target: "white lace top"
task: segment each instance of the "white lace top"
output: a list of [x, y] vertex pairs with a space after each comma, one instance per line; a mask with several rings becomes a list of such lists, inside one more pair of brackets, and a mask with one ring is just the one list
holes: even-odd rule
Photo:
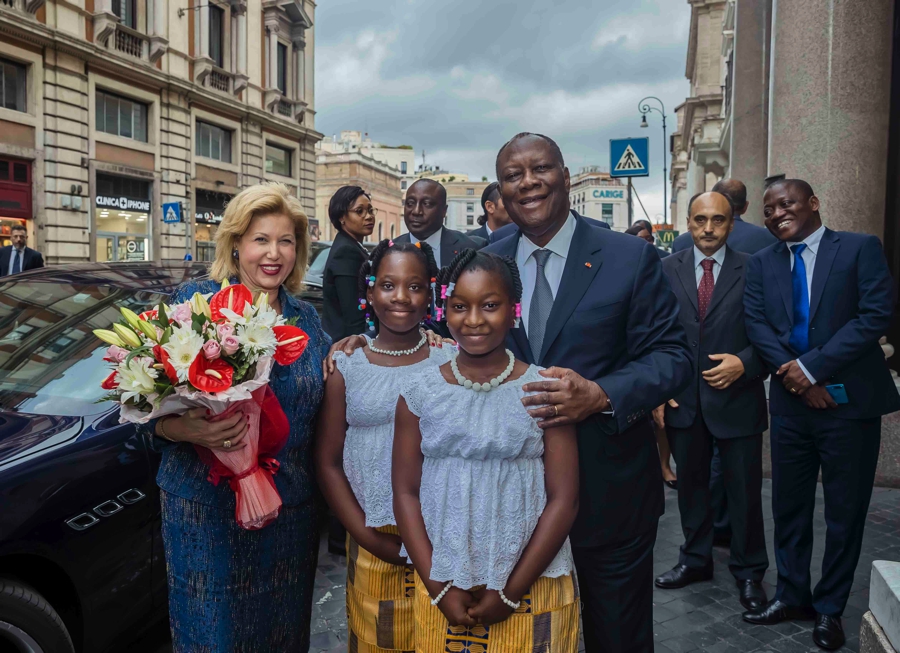
[[[503, 589], [531, 536], [546, 505], [543, 459], [543, 433], [521, 403], [524, 383], [543, 380], [536, 366], [531, 366], [520, 378], [507, 382], [488, 393], [476, 392], [446, 381], [438, 367], [431, 367], [407, 378], [401, 393], [411, 411], [420, 418], [421, 448], [424, 456], [420, 494], [422, 514], [433, 549], [431, 579], [441, 582], [453, 581], [455, 586], [465, 589], [484, 584], [489, 589]], [[554, 577], [570, 574], [573, 566], [568, 538], [543, 575]]]
[[343, 469], [356, 498], [366, 515], [366, 527], [377, 527], [394, 524], [391, 478], [391, 466], [395, 412], [402, 382], [407, 376], [427, 367], [436, 367], [448, 361], [452, 347], [430, 348], [430, 357], [412, 365], [396, 367], [379, 366], [370, 363], [363, 348], [356, 349], [350, 357], [339, 351], [332, 355], [344, 379], [346, 388], [346, 417], [348, 425], [343, 452]]

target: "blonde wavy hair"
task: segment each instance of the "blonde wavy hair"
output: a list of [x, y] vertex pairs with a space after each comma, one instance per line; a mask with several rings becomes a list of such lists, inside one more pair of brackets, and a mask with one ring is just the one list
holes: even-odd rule
[[227, 204], [224, 215], [215, 235], [216, 248], [215, 257], [210, 269], [210, 276], [219, 283], [225, 279], [239, 276], [238, 261], [232, 256], [240, 239], [248, 229], [253, 218], [259, 215], [278, 214], [287, 215], [294, 222], [296, 242], [296, 260], [293, 268], [283, 284], [288, 292], [295, 295], [301, 291], [307, 267], [311, 240], [308, 228], [308, 217], [297, 198], [293, 196], [286, 185], [276, 182], [250, 186], [240, 192]]

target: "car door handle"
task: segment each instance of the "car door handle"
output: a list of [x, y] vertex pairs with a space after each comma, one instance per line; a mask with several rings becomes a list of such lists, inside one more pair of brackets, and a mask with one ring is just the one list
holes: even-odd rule
[[132, 488], [118, 495], [116, 499], [127, 505], [131, 505], [145, 498], [146, 496], [143, 492], [136, 488]]
[[117, 513], [125, 507], [113, 500], [108, 500], [93, 508], [94, 513], [103, 517], [108, 517]]
[[64, 522], [73, 529], [77, 531], [83, 531], [95, 525], [100, 521], [97, 517], [90, 513], [83, 513]]

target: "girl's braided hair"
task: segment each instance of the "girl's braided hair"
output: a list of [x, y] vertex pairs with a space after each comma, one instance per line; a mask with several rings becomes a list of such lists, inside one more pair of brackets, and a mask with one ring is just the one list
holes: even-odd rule
[[466, 249], [454, 258], [448, 266], [441, 269], [437, 276], [437, 285], [439, 290], [436, 302], [437, 310], [437, 320], [441, 320], [445, 315], [447, 305], [456, 283], [463, 272], [473, 270], [479, 270], [498, 273], [503, 280], [508, 294], [516, 308], [516, 319], [521, 318], [521, 310], [522, 284], [518, 267], [516, 263], [512, 258], [487, 252], [470, 249]]
[[378, 330], [378, 319], [372, 307], [368, 305], [366, 297], [368, 288], [373, 286], [380, 266], [385, 257], [390, 254], [401, 253], [411, 253], [418, 257], [425, 267], [426, 275], [431, 284], [432, 296], [434, 298], [436, 283], [436, 278], [439, 272], [431, 246], [426, 242], [412, 243], [397, 243], [389, 239], [384, 239], [378, 243], [360, 269], [358, 277], [358, 287], [360, 299], [359, 309], [365, 311], [368, 327]]

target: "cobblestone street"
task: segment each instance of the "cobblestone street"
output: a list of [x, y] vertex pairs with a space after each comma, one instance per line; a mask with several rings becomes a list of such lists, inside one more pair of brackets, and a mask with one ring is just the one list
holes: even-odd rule
[[[811, 639], [812, 622], [793, 623], [788, 622], [772, 627], [752, 626], [741, 621], [741, 608], [733, 580], [727, 568], [728, 550], [715, 548], [715, 579], [679, 590], [654, 590], [654, 631], [657, 653], [687, 653], [694, 651], [717, 653], [750, 653], [754, 651], [783, 653], [820, 652]], [[875, 488], [870, 506], [863, 549], [852, 592], [843, 620], [847, 641], [844, 651], [857, 651], [860, 619], [868, 607], [869, 578], [872, 561], [880, 559], [900, 560], [900, 490]], [[329, 554], [323, 542], [316, 582], [312, 624], [312, 653], [346, 653], [345, 570], [344, 559]], [[675, 491], [666, 489], [666, 512], [661, 521], [654, 556], [654, 574], [662, 573], [676, 564], [682, 539]], [[773, 596], [776, 574], [772, 545], [771, 482], [765, 479], [763, 490], [770, 567], [764, 584], [769, 597]], [[825, 525], [821, 485], [818, 492], [813, 563], [813, 582], [818, 580], [824, 544]], [[169, 645], [156, 645], [140, 650], [155, 653], [171, 653]]]

